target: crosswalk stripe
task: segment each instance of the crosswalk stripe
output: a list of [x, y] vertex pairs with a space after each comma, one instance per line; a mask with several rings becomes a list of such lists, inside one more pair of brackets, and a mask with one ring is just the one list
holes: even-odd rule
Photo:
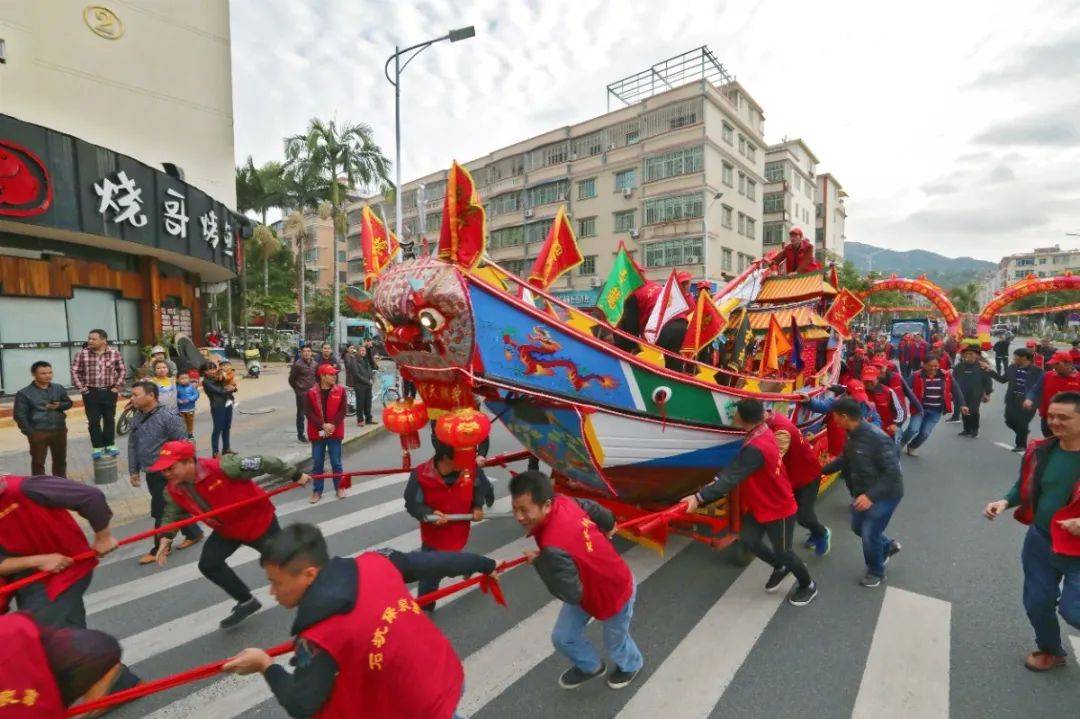
[[[548, 638], [563, 604], [560, 600], [552, 600], [511, 629], [503, 633], [469, 656], [465, 662], [465, 676], [477, 678], [466, 682], [466, 691], [457, 711], [467, 716], [476, 712], [504, 691], [519, 678], [551, 655], [554, 651]], [[640, 546], [635, 546], [623, 554], [639, 585], [668, 560], [687, 546], [691, 541], [684, 537], [672, 537], [668, 542], [668, 550], [663, 557], [651, 550]]]
[[[86, 595], [85, 600], [88, 615], [92, 615], [175, 587], [202, 576], [198, 569], [197, 562], [192, 562], [170, 569], [157, 571], [143, 578], [113, 585]], [[317, 524], [325, 538], [398, 513], [403, 512], [403, 499], [395, 499], [354, 512], [348, 512]], [[258, 559], [258, 551], [243, 545], [229, 560], [232, 567]]]
[[[231, 598], [120, 639], [125, 663], [135, 665], [144, 660], [220, 630], [219, 623], [236, 602]], [[414, 528], [376, 546], [360, 550], [391, 548], [406, 552], [419, 549], [418, 531]], [[258, 613], [267, 611], [277, 605], [270, 595], [268, 585], [264, 585], [251, 592], [263, 606]], [[490, 511], [508, 511], [511, 499], [507, 496], [496, 501]]]
[[1073, 657], [1080, 657], [1080, 636], [1069, 635], [1069, 639], [1073, 647]]
[[887, 587], [851, 719], [887, 719], [909, 717], [949, 717], [949, 703], [951, 623], [951, 603], [893, 587]]
[[639, 717], [663, 717], [667, 719], [700, 719], [709, 716], [774, 615], [786, 596], [784, 589], [768, 595], [762, 589], [772, 569], [764, 562], [755, 562], [746, 568], [638, 690], [617, 716], [624, 719]]

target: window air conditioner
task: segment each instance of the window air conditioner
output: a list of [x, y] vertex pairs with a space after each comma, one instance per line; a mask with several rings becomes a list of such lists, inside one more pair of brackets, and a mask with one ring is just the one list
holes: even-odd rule
[[691, 265], [696, 264], [699, 262], [699, 258], [695, 256], [690, 256], [686, 258], [686, 264]]
[[629, 198], [632, 196], [633, 192], [633, 188], [628, 187], [622, 189], [622, 194], [624, 198]]
[[534, 215], [534, 209], [530, 208], [526, 208], [524, 212], [524, 217], [527, 218], [532, 218]]
[[634, 239], [638, 239], [639, 235], [640, 235], [639, 230], [635, 229], [631, 229], [629, 232], [631, 238]]
[[616, 144], [612, 143], [607, 145], [607, 151], [612, 151], [616, 149]]

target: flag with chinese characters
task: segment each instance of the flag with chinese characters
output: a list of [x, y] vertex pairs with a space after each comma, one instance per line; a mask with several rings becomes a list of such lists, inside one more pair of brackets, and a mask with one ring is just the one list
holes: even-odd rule
[[643, 337], [646, 341], [654, 344], [662, 328], [671, 320], [691, 310], [690, 306], [677, 281], [676, 271], [673, 269], [663, 288], [659, 297], [653, 305], [652, 311], [646, 322], [643, 332]]
[[384, 223], [365, 205], [361, 211], [361, 232], [360, 245], [363, 256], [365, 275], [364, 283], [365, 289], [370, 290], [373, 283], [378, 276], [390, 263], [398, 250], [398, 241], [395, 235], [387, 229]]
[[616, 325], [622, 316], [626, 299], [637, 289], [645, 284], [644, 278], [621, 243], [619, 251], [611, 271], [597, 301], [597, 305], [604, 314], [610, 324]]
[[546, 239], [527, 278], [530, 283], [542, 289], [546, 290], [564, 273], [580, 265], [584, 260], [569, 220], [566, 215], [565, 206], [560, 206]]
[[846, 289], [841, 289], [826, 313], [824, 318], [832, 328], [836, 330], [843, 339], [850, 339], [851, 335], [849, 328], [850, 321], [864, 309], [864, 303], [855, 295]]
[[689, 318], [681, 349], [682, 354], [695, 357], [699, 351], [714, 340], [724, 328], [726, 320], [717, 308], [708, 290], [702, 288], [699, 292], [695, 309]]
[[765, 340], [761, 366], [762, 371], [769, 370], [778, 370], [780, 357], [792, 351], [792, 345], [784, 335], [783, 331], [774, 314], [771, 316]]
[[484, 209], [480, 203], [473, 180], [467, 170], [454, 161], [448, 175], [441, 228], [437, 254], [438, 258], [470, 269], [479, 262], [485, 252], [486, 234], [486, 222]]
[[748, 312], [744, 309], [738, 310], [739, 314], [731, 323], [735, 329], [731, 341], [731, 348], [727, 353], [727, 360], [726, 365], [728, 369], [737, 372], [742, 372], [746, 366], [747, 356], [752, 349], [753, 339]]

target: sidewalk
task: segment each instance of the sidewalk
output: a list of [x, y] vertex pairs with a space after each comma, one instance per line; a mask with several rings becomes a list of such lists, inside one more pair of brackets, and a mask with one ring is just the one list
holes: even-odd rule
[[[239, 379], [236, 397], [237, 403], [231, 433], [231, 449], [242, 454], [265, 454], [277, 456], [290, 462], [310, 464], [310, 444], [297, 442], [295, 423], [295, 395], [287, 383], [288, 365], [278, 363], [265, 366], [260, 379]], [[105, 494], [114, 513], [114, 526], [148, 515], [150, 498], [144, 482], [138, 487], [130, 486], [127, 458], [127, 437], [116, 437], [120, 453], [117, 459], [119, 477], [115, 483], [98, 486]], [[87, 424], [81, 411], [68, 412], [68, 478], [93, 485], [93, 469]], [[26, 438], [14, 427], [0, 428], [0, 469], [3, 473], [28, 474], [31, 468]], [[200, 456], [210, 456], [210, 438], [212, 426], [207, 398], [202, 394], [197, 408], [195, 434]], [[345, 445], [349, 446], [379, 435], [383, 430], [382, 425], [357, 426], [354, 417], [346, 417]], [[124, 405], [118, 404], [118, 414]]]

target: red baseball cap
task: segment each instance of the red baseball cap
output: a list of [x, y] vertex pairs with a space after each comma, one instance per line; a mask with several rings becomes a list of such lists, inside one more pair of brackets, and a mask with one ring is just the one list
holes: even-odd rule
[[869, 401], [864, 385], [861, 381], [852, 379], [848, 381], [846, 386], [848, 391], [848, 395], [854, 399], [861, 402], [865, 402]]
[[160, 472], [170, 467], [177, 462], [194, 458], [195, 456], [195, 448], [193, 444], [185, 440], [175, 440], [164, 443], [160, 452], [158, 460], [150, 466], [146, 468], [146, 472]]
[[1039, 345], [1037, 341], [1033, 339], [1030, 339], [1026, 341], [1026, 347], [1029, 348], [1035, 348]]
[[798, 227], [794, 227], [789, 233], [789, 235], [793, 235], [795, 236], [802, 237], [803, 233], [802, 229]]
[[676, 279], [677, 283], [690, 282], [693, 277], [691, 273], [687, 271], [676, 271]]
[[861, 378], [864, 381], [871, 380], [875, 380], [879, 379], [880, 373], [878, 368], [874, 366], [864, 367]]
[[318, 367], [317, 373], [319, 376], [328, 375], [337, 375], [339, 371], [333, 365], [329, 364], [323, 364]]
[[1064, 363], [1072, 364], [1072, 358], [1069, 352], [1061, 350], [1054, 352], [1049, 361], [1049, 364]]

